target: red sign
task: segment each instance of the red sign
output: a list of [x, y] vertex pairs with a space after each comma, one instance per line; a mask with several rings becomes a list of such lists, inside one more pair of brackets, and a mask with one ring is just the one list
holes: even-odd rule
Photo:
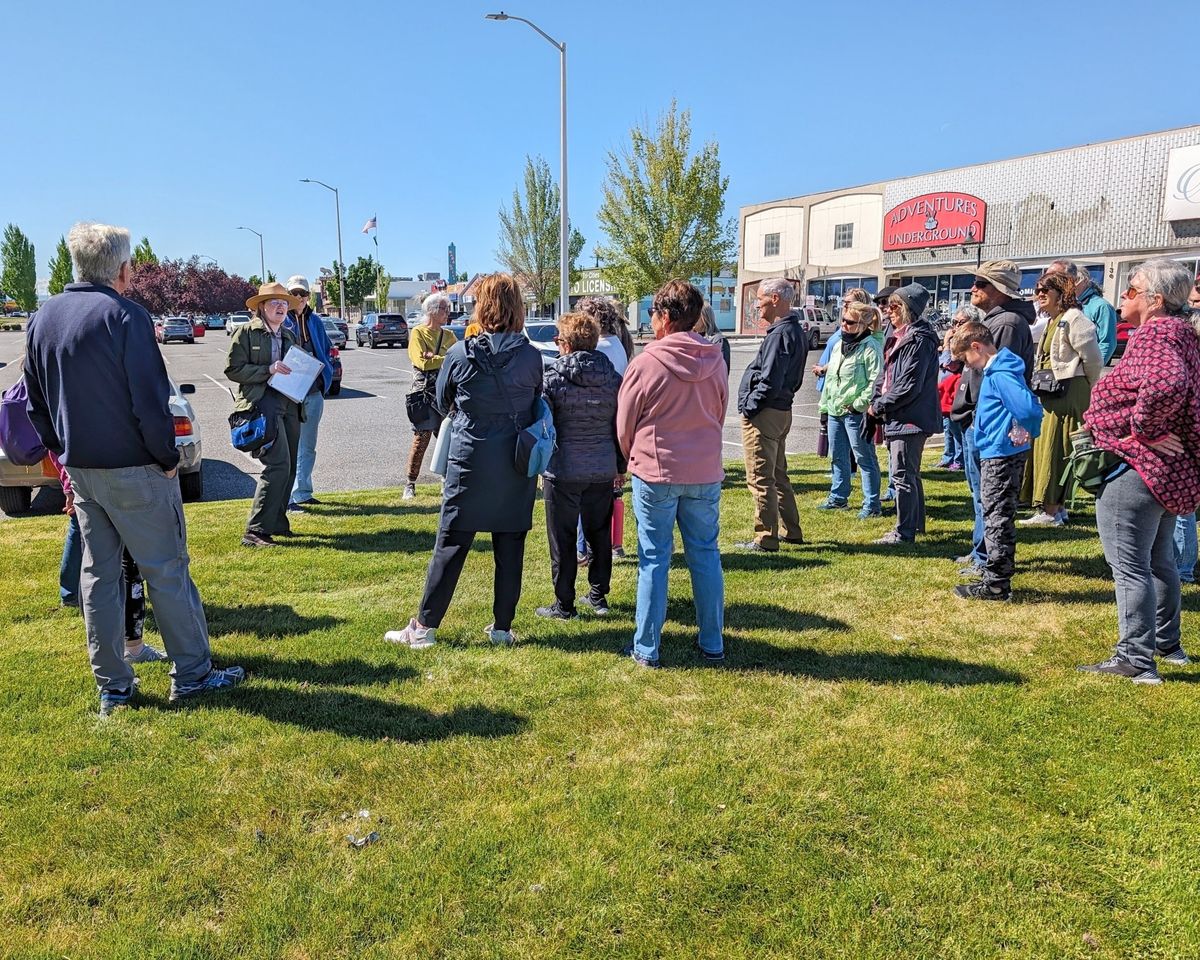
[[983, 242], [987, 206], [983, 200], [967, 194], [954, 192], [938, 192], [918, 196], [894, 207], [885, 214], [883, 251], [900, 251]]

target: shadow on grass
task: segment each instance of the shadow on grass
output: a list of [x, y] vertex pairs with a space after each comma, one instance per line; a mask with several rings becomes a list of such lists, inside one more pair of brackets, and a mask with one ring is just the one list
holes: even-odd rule
[[[790, 570], [823, 566], [827, 565], [828, 561], [819, 557], [798, 552], [801, 548], [784, 544], [778, 552], [751, 552], [734, 548], [723, 550], [721, 554], [722, 571], [768, 571], [786, 569]], [[685, 567], [681, 551], [673, 559], [672, 567]]]
[[311, 509], [312, 516], [329, 517], [404, 516], [438, 514], [441, 509], [441, 502], [420, 504], [396, 505], [344, 503], [324, 499], [322, 505]]
[[424, 743], [460, 736], [494, 738], [516, 735], [528, 725], [528, 719], [514, 712], [479, 706], [460, 707], [441, 713], [414, 706], [393, 703], [351, 692], [332, 690], [306, 691], [302, 694], [286, 689], [257, 688], [251, 683], [205, 702], [210, 708], [226, 708], [261, 716], [273, 722], [316, 731], [330, 732], [349, 738]]
[[370, 663], [360, 659], [343, 659], [325, 662], [306, 659], [293, 659], [254, 655], [248, 656], [240, 655], [231, 659], [244, 668], [250, 677], [264, 677], [276, 680], [294, 681], [324, 686], [357, 686], [378, 685], [410, 680], [419, 674], [414, 668], [396, 663]]
[[[432, 553], [436, 538], [436, 530], [411, 530], [400, 528], [393, 528], [361, 533], [328, 534], [320, 533], [302, 533], [289, 542], [288, 550], [296, 550], [315, 547], [331, 549], [353, 553]], [[476, 537], [470, 548], [472, 552], [491, 552], [490, 536]]]
[[[217, 605], [205, 604], [205, 611], [211, 638], [232, 633], [248, 633], [263, 639], [279, 639], [286, 636], [305, 634], [327, 629], [345, 622], [343, 618], [326, 615], [307, 616], [299, 613], [292, 607], [285, 604], [251, 604], [228, 607]], [[150, 606], [148, 613], [153, 614]]]

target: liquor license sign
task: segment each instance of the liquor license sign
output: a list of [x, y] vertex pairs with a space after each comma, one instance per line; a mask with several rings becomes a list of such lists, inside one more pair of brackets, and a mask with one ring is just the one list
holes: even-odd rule
[[987, 204], [982, 200], [967, 194], [955, 192], [937, 192], [918, 196], [895, 206], [884, 215], [883, 251], [898, 251], [948, 246], [966, 243], [981, 243], [984, 237]]

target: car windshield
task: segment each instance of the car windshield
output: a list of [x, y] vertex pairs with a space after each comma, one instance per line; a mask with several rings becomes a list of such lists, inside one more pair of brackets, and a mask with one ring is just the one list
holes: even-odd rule
[[336, 331], [339, 332], [337, 325], [333, 320], [326, 318], [323, 321], [325, 329], [332, 332]]
[[542, 325], [529, 325], [525, 327], [526, 334], [531, 341], [547, 343], [552, 342], [557, 333], [557, 326], [550, 324]]

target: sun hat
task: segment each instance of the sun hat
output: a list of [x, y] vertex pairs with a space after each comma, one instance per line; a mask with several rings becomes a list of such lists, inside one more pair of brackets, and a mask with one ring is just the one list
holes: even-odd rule
[[310, 287], [306, 278], [301, 275], [294, 275], [287, 280], [285, 285], [289, 291], [299, 288], [304, 290], [305, 294], [310, 293]]
[[1017, 297], [1020, 289], [1021, 275], [1017, 264], [1010, 260], [987, 261], [971, 272], [978, 278], [982, 279], [989, 283], [1002, 293], [1009, 297]]
[[266, 301], [274, 299], [281, 299], [288, 302], [290, 310], [298, 310], [303, 303], [303, 299], [290, 294], [287, 288], [277, 282], [260, 285], [258, 294], [249, 298], [246, 302], [247, 309], [254, 311]]

